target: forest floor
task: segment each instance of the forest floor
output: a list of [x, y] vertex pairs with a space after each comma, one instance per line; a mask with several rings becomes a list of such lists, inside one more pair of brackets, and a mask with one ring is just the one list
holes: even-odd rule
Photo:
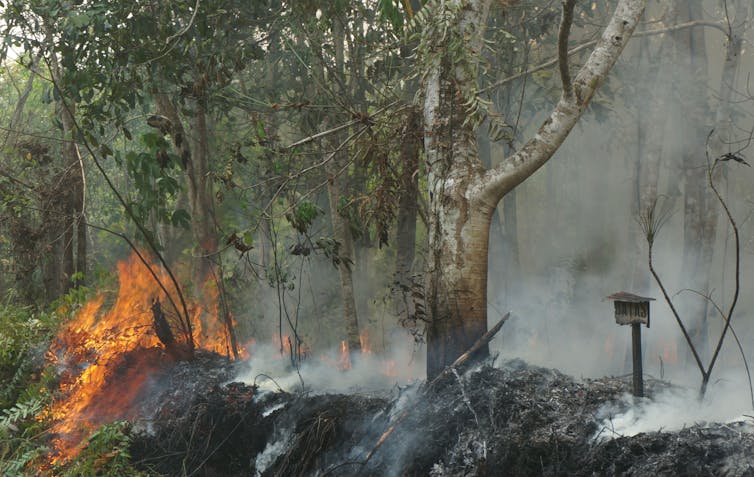
[[[631, 406], [631, 399], [625, 398], [631, 384], [620, 378], [577, 380], [554, 370], [531, 366], [517, 359], [496, 367], [478, 366], [449, 376], [428, 391], [419, 384], [395, 389], [385, 395], [337, 394], [316, 395], [266, 391], [241, 383], [224, 384], [232, 374], [232, 367], [216, 356], [203, 355], [194, 363], [178, 363], [166, 370], [159, 387], [142, 406], [144, 421], [136, 422], [130, 455], [138, 467], [168, 475], [217, 476], [296, 476], [300, 475], [365, 476], [572, 475], [717, 475], [754, 477], [754, 433], [746, 422], [723, 424], [699, 424], [674, 432], [651, 432], [628, 436], [617, 435], [610, 425], [610, 413], [617, 413]], [[647, 400], [670, 385], [650, 380], [647, 384]], [[399, 418], [399, 423], [378, 447], [379, 440]]]

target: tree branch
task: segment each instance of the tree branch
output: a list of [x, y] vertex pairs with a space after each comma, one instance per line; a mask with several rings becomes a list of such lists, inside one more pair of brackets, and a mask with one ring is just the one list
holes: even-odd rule
[[[286, 149], [292, 149], [298, 146], [311, 142], [315, 140], [338, 132], [352, 126], [363, 122], [363, 119], [355, 119], [339, 126], [317, 133], [295, 142], [287, 146]], [[385, 112], [400, 102], [399, 100], [396, 100], [382, 108], [371, 114], [369, 117], [372, 118]]]
[[[633, 37], [641, 37], [658, 35], [677, 31], [688, 28], [699, 27], [708, 27], [717, 29], [727, 35], [726, 29], [719, 22], [701, 21], [691, 21], [669, 27], [642, 31], [633, 33]], [[560, 58], [556, 57], [552, 59], [500, 80], [489, 85], [479, 90], [479, 94], [485, 93], [497, 88], [505, 85], [524, 77], [553, 66], [558, 63]], [[572, 56], [580, 52], [597, 44], [597, 40], [592, 40], [581, 44], [567, 51], [567, 55]]]
[[646, 0], [620, 0], [613, 15], [591, 54], [576, 76], [573, 86], [573, 97], [562, 96], [555, 108], [534, 137], [527, 142], [519, 151], [503, 160], [498, 166], [486, 172], [474, 187], [471, 197], [491, 207], [495, 207], [505, 194], [531, 175], [549, 160], [563, 142], [582, 115], [594, 94], [612, 68], [631, 37], [645, 8]]
[[558, 40], [558, 61], [562, 86], [563, 96], [567, 98], [571, 98], [573, 91], [568, 61], [568, 43], [570, 30], [573, 20], [573, 13], [575, 5], [575, 0], [562, 0], [562, 15], [559, 29]]

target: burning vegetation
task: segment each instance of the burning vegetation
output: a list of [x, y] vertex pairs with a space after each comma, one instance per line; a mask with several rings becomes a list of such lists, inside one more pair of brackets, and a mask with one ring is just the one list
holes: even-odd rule
[[[256, 388], [243, 385], [220, 386], [239, 373], [240, 363], [233, 363], [229, 331], [221, 317], [216, 290], [210, 282], [204, 285], [202, 296], [206, 303], [192, 302], [187, 304], [192, 331], [190, 342], [180, 318], [161, 303], [168, 301], [154, 277], [164, 278], [158, 266], [149, 263], [151, 269], [135, 254], [117, 265], [119, 288], [114, 300], [105, 293], [101, 293], [78, 309], [71, 320], [61, 327], [45, 355], [46, 362], [55, 369], [58, 378], [54, 401], [38, 414], [38, 418], [50, 422], [50, 451], [37, 471], [47, 475], [55, 475], [58, 469], [64, 469], [88, 446], [100, 427], [122, 421], [131, 424], [121, 429], [142, 436], [134, 442], [134, 448], [169, 429], [172, 437], [150, 447], [150, 452], [161, 449], [165, 451], [185, 439], [174, 427], [199, 425], [195, 409], [182, 416], [183, 411], [197, 405], [198, 396], [209, 396], [222, 416], [234, 430], [245, 421], [255, 422], [253, 433], [259, 433], [262, 416], [238, 416], [239, 410], [231, 411], [222, 407], [230, 400], [243, 406], [242, 410], [260, 412], [253, 399], [258, 395]], [[303, 342], [294, 347], [289, 335], [273, 336], [273, 359], [298, 365], [310, 357], [311, 351]], [[342, 373], [353, 368], [352, 355], [345, 343], [336, 355], [322, 355], [317, 361], [319, 366], [330, 368]], [[397, 376], [395, 360], [381, 359], [379, 367], [384, 376], [391, 378]], [[361, 337], [361, 353], [365, 360], [374, 354], [367, 335]], [[250, 357], [249, 351], [241, 346], [239, 354], [244, 361]], [[209, 433], [214, 435], [216, 424], [208, 423]], [[223, 462], [228, 457], [221, 452], [216, 457]], [[200, 468], [208, 462], [193, 462], [193, 466]], [[271, 399], [280, 401], [286, 393]], [[178, 297], [170, 297], [173, 303], [178, 302]]]
[[[121, 420], [133, 420], [139, 417], [139, 406], [152, 390], [155, 377], [167, 367], [190, 356], [189, 348], [194, 346], [203, 351], [229, 357], [229, 344], [223, 325], [219, 323], [217, 302], [213, 298], [205, 307], [196, 302], [189, 305], [193, 335], [191, 344], [176, 330], [180, 329], [180, 321], [160, 307], [161, 292], [156, 282], [135, 254], [118, 264], [119, 290], [115, 302], [108, 306], [105, 295], [101, 294], [81, 308], [70, 321], [62, 327], [53, 342], [47, 355], [50, 362], [55, 365], [60, 375], [60, 398], [53, 403], [48, 416], [53, 421], [52, 464], [68, 460], [77, 454], [86, 436], [103, 424]], [[159, 274], [159, 268], [150, 264], [154, 272]]]
[[[47, 355], [60, 374], [59, 397], [41, 417], [51, 420], [51, 451], [36, 472], [54, 476], [63, 469], [70, 475], [82, 465], [78, 453], [94, 452], [102, 434], [120, 436], [116, 446], [101, 448], [88, 465], [96, 470], [121, 465], [145, 475], [191, 475], [206, 476], [369, 475], [494, 475], [502, 469], [512, 475], [653, 475], [658, 471], [684, 476], [703, 468], [704, 473], [743, 476], [753, 474], [754, 437], [747, 422], [718, 425], [699, 424], [676, 432], [653, 432], [622, 436], [613, 423], [613, 416], [636, 406], [627, 396], [630, 381], [616, 378], [577, 381], [556, 371], [511, 361], [499, 367], [466, 363], [474, 348], [429, 384], [419, 383], [373, 394], [312, 394], [263, 389], [255, 383], [232, 382], [255, 357], [244, 363], [231, 360], [227, 335], [211, 318], [217, 316], [216, 304], [190, 303], [196, 351], [188, 361], [173, 330], [179, 326], [168, 311], [154, 311], [160, 291], [137, 257], [118, 263], [119, 293], [112, 304], [103, 293], [82, 307], [57, 335]], [[353, 363], [345, 342], [336, 357], [318, 359], [318, 365], [340, 372], [362, 372], [372, 353], [367, 334], [360, 340], [363, 352]], [[283, 336], [265, 347], [278, 349], [277, 360], [293, 357], [290, 338]], [[670, 386], [650, 378], [647, 383], [648, 401]], [[398, 366], [392, 360], [380, 360], [379, 375], [394, 376]], [[506, 317], [483, 338], [488, 340], [504, 324]], [[311, 351], [302, 346], [300, 356], [310, 356]]]

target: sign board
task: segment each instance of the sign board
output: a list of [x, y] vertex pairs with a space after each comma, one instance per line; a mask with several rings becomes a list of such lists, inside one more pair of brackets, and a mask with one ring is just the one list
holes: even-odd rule
[[615, 319], [617, 324], [624, 325], [643, 324], [649, 327], [650, 323], [649, 301], [634, 302], [614, 301], [615, 313]]

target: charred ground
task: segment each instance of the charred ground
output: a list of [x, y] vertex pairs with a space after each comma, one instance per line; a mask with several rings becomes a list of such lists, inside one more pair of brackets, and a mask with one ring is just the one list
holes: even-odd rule
[[[147, 419], [135, 424], [131, 455], [138, 467], [168, 475], [223, 476], [361, 475], [368, 476], [399, 475], [706, 475], [754, 476], [754, 435], [732, 425], [697, 425], [678, 432], [651, 432], [629, 437], [618, 436], [603, 425], [606, 405], [619, 410], [630, 383], [617, 377], [578, 381], [559, 372], [515, 360], [498, 367], [484, 366], [451, 375], [428, 392], [417, 385], [392, 391], [389, 395], [332, 394], [318, 395], [266, 391], [240, 383], [221, 384], [232, 375], [232, 367], [206, 355], [196, 365], [181, 363], [164, 374], [160, 387], [165, 391], [144, 404]], [[388, 427], [408, 408], [410, 412], [367, 462], [363, 462]], [[650, 396], [669, 385], [652, 380], [648, 387]], [[595, 439], [596, 435], [612, 437], [608, 439]], [[196, 371], [194, 366], [214, 371]]]

